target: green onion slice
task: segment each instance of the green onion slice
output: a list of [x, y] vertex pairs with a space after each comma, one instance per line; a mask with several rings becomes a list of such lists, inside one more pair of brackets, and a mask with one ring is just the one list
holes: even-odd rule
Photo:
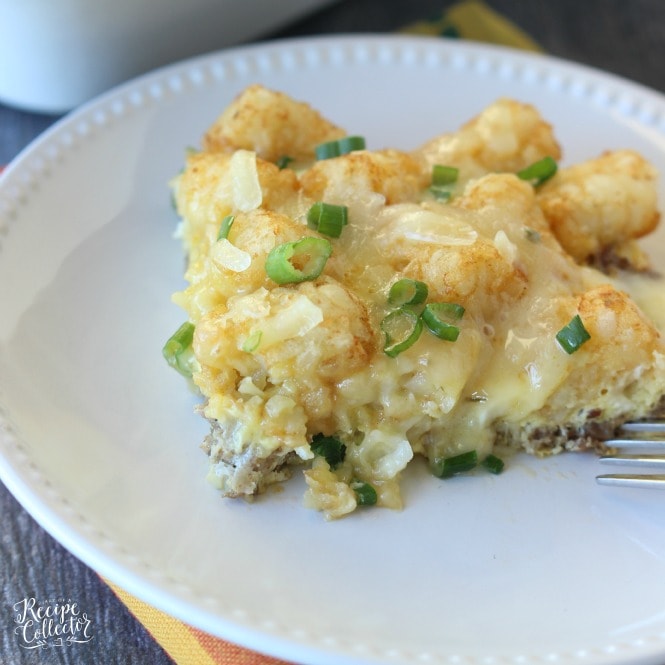
[[489, 471], [494, 474], [499, 474], [503, 471], [505, 464], [503, 460], [493, 454], [489, 454], [483, 459], [482, 465]]
[[376, 505], [378, 498], [376, 490], [371, 484], [360, 481], [355, 481], [350, 484], [351, 490], [352, 488], [355, 493], [358, 505], [362, 505], [367, 506]]
[[259, 330], [255, 330], [248, 336], [242, 346], [242, 351], [249, 353], [253, 353], [258, 347], [262, 339], [263, 331]]
[[579, 315], [575, 315], [573, 319], [556, 334], [556, 338], [560, 345], [566, 353], [571, 354], [575, 352], [587, 341], [592, 337], [586, 329]]
[[446, 202], [452, 198], [452, 193], [449, 189], [435, 186], [431, 186], [430, 191], [436, 200]]
[[334, 436], [326, 436], [322, 434], [318, 434], [313, 437], [311, 444], [311, 448], [314, 453], [325, 458], [331, 469], [335, 469], [340, 464], [344, 461], [346, 452], [346, 445]]
[[456, 341], [460, 333], [459, 327], [451, 322], [460, 320], [463, 315], [465, 310], [463, 306], [453, 303], [430, 303], [425, 306], [421, 316], [425, 324], [434, 335], [443, 340], [450, 341]]
[[395, 357], [409, 348], [418, 340], [423, 328], [423, 323], [421, 318], [414, 312], [407, 308], [400, 308], [387, 315], [381, 322], [381, 328], [385, 335], [384, 352], [390, 357]]
[[365, 139], [361, 136], [349, 136], [339, 139], [323, 143], [315, 147], [315, 155], [317, 160], [322, 160], [337, 157], [357, 150], [361, 150], [365, 149]]
[[525, 227], [524, 232], [526, 239], [530, 241], [537, 244], [541, 241], [541, 236], [540, 232], [529, 227]]
[[442, 458], [435, 458], [430, 467], [433, 474], [440, 478], [449, 478], [458, 474], [468, 472], [477, 466], [478, 462], [478, 458], [477, 451], [473, 450], [455, 456]]
[[227, 215], [222, 219], [217, 237], [217, 240], [227, 239], [231, 228], [233, 224], [235, 219], [235, 215]]
[[331, 243], [327, 239], [312, 237], [306, 237], [297, 241], [284, 243], [273, 248], [266, 259], [265, 268], [269, 277], [278, 284], [297, 283], [316, 279], [321, 273], [332, 252]]
[[198, 364], [193, 352], [192, 344], [195, 327], [191, 322], [184, 322], [167, 341], [162, 350], [163, 355], [167, 362], [172, 367], [185, 377], [190, 378], [196, 369]]
[[432, 168], [432, 174], [430, 190], [436, 199], [443, 201], [449, 200], [452, 195], [451, 186], [457, 182], [459, 174], [459, 169], [455, 167], [439, 164], [435, 164]]
[[435, 164], [432, 169], [432, 179], [431, 183], [433, 187], [442, 187], [456, 183], [459, 175], [459, 169], [455, 167], [438, 164]]
[[517, 172], [517, 176], [522, 179], [528, 181], [535, 187], [540, 185], [553, 176], [557, 171], [558, 167], [556, 162], [552, 157], [548, 156]]
[[389, 303], [396, 306], [420, 304], [426, 300], [428, 295], [428, 286], [424, 282], [407, 278], [402, 278], [393, 283], [389, 290], [388, 299]]
[[275, 163], [277, 167], [281, 170], [288, 167], [289, 164], [296, 160], [294, 158], [287, 155], [282, 155], [284, 156], [279, 157]]
[[315, 155], [317, 160], [323, 160], [336, 157], [340, 155], [338, 142], [334, 140], [317, 145], [315, 149]]
[[356, 135], [349, 136], [338, 139], [340, 154], [347, 154], [354, 151], [364, 150], [366, 146], [366, 142], [364, 137]]
[[336, 238], [340, 237], [343, 228], [348, 222], [348, 210], [346, 206], [330, 204], [321, 201], [313, 204], [310, 208], [307, 214], [307, 221], [308, 227], [313, 229], [324, 235]]

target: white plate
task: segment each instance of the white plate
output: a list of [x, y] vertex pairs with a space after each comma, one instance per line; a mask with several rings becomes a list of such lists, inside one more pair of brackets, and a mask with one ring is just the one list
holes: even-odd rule
[[[351, 132], [366, 135], [370, 147], [413, 147], [433, 135], [453, 129], [502, 94], [535, 103], [555, 126], [568, 162], [594, 156], [606, 148], [632, 147], [644, 153], [665, 174], [665, 100], [661, 95], [611, 76], [553, 59], [471, 44], [423, 38], [360, 36], [290, 41], [231, 50], [162, 70], [117, 89], [73, 114], [33, 144], [4, 174], [0, 183], [0, 475], [11, 491], [49, 532], [94, 569], [150, 603], [206, 631], [271, 654], [310, 665], [356, 663], [446, 664], [561, 663], [656, 663], [665, 660], [665, 513], [662, 494], [597, 487], [595, 459], [579, 454], [544, 460], [520, 459], [498, 477], [483, 475], [440, 482], [416, 465], [406, 476], [404, 511], [366, 510], [333, 524], [301, 506], [302, 480], [253, 504], [222, 500], [204, 481], [207, 460], [198, 447], [205, 425], [190, 412], [194, 400], [161, 358], [161, 345], [183, 316], [168, 298], [181, 284], [182, 254], [172, 235], [175, 223], [166, 183], [181, 167], [184, 153], [239, 90], [256, 80], [308, 101]], [[665, 256], [663, 233], [649, 243], [662, 266]]]

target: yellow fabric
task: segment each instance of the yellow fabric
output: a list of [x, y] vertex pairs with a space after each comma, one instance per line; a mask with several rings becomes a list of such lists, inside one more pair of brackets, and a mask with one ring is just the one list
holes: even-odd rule
[[[111, 583], [111, 588], [129, 610], [150, 633], [177, 665], [289, 665], [283, 661], [248, 650], [200, 631], [140, 601]], [[513, 47], [533, 51], [542, 51], [541, 47], [520, 29], [479, 0], [465, 0], [450, 7], [438, 20], [418, 22], [406, 27], [403, 32], [415, 34], [447, 36]]]
[[110, 587], [131, 613], [148, 631], [177, 665], [289, 665], [286, 662], [248, 650], [203, 632], [176, 619], [134, 597], [119, 587], [105, 580]]
[[542, 52], [543, 48], [525, 32], [480, 0], [465, 0], [452, 6], [437, 20], [420, 21], [405, 27], [404, 32], [434, 36], [443, 36], [458, 37], [463, 39], [513, 47], [536, 52]]

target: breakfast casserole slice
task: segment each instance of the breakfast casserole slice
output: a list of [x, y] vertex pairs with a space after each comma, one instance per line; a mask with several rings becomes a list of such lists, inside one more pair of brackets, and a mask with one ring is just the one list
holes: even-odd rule
[[285, 479], [296, 466], [303, 467], [307, 486], [305, 502], [332, 520], [364, 505], [401, 506], [399, 476], [416, 454], [425, 457], [433, 474], [444, 478], [478, 466], [496, 474], [504, 467], [496, 446], [545, 455], [567, 450], [602, 449], [602, 442], [622, 422], [652, 414], [665, 394], [665, 346], [651, 314], [638, 307], [621, 283], [629, 270], [632, 285], [656, 278], [636, 240], [657, 226], [656, 172], [641, 156], [629, 151], [609, 152], [578, 165], [558, 169], [562, 153], [551, 127], [532, 106], [501, 98], [455, 132], [440, 135], [415, 150], [368, 149], [362, 137], [347, 134], [307, 104], [255, 84], [238, 96], [205, 134], [201, 150], [189, 153], [185, 167], [172, 184], [187, 261], [186, 288], [173, 296], [188, 318], [164, 347], [167, 360], [190, 380], [202, 397], [198, 411], [211, 425], [202, 447], [210, 459], [209, 480], [227, 497], [250, 497]]

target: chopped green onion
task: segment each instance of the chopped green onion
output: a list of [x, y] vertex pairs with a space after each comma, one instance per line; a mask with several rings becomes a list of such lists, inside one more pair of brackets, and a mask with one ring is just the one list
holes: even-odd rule
[[409, 348], [416, 342], [422, 332], [423, 324], [422, 319], [414, 312], [407, 308], [400, 308], [387, 315], [381, 322], [381, 328], [385, 335], [384, 352], [391, 357], [395, 357]]
[[357, 150], [361, 150], [365, 149], [365, 139], [360, 136], [349, 136], [339, 139], [323, 143], [315, 147], [315, 155], [317, 160], [322, 160], [340, 156]]
[[500, 474], [503, 470], [505, 465], [503, 460], [492, 454], [488, 454], [484, 459], [482, 463], [485, 468], [489, 471], [494, 474]]
[[327, 239], [313, 237], [306, 237], [298, 241], [284, 243], [273, 248], [266, 259], [265, 268], [269, 277], [278, 284], [297, 283], [316, 279], [321, 273], [332, 252], [332, 247]]
[[348, 210], [346, 206], [330, 204], [319, 201], [313, 204], [310, 208], [307, 214], [307, 221], [308, 227], [313, 229], [324, 235], [336, 238], [340, 237], [343, 228], [348, 222]]
[[430, 190], [436, 199], [446, 201], [450, 199], [452, 195], [451, 186], [456, 183], [459, 175], [459, 168], [439, 164], [435, 164], [432, 168], [432, 176]]
[[571, 354], [578, 350], [580, 346], [591, 338], [582, 321], [579, 315], [575, 315], [573, 319], [556, 334], [556, 339], [566, 353]]
[[369, 483], [359, 481], [355, 481], [350, 484], [350, 486], [355, 493], [358, 505], [363, 505], [367, 506], [376, 505], [378, 498], [375, 488]]
[[402, 278], [393, 283], [389, 290], [388, 299], [389, 303], [397, 306], [418, 304], [423, 302], [427, 299], [428, 293], [428, 287], [424, 282], [407, 278]]
[[431, 186], [430, 191], [437, 200], [445, 202], [449, 200], [452, 196], [452, 192], [448, 189], [439, 187]]
[[433, 334], [443, 340], [450, 341], [456, 341], [460, 333], [459, 327], [450, 322], [459, 320], [463, 315], [465, 310], [463, 306], [453, 303], [430, 303], [425, 306], [421, 316], [424, 322]]
[[553, 176], [557, 171], [557, 163], [552, 157], [548, 156], [517, 172], [517, 176], [521, 179], [528, 181], [535, 187], [540, 185]]
[[317, 160], [323, 160], [336, 157], [340, 155], [338, 142], [336, 140], [319, 144], [315, 149], [315, 155]]
[[258, 347], [261, 341], [263, 331], [259, 330], [255, 330], [248, 336], [242, 346], [242, 350], [245, 352], [250, 353], [254, 352]]
[[227, 215], [222, 219], [217, 237], [217, 240], [226, 239], [228, 238], [228, 235], [233, 224], [235, 219], [235, 215]]
[[468, 472], [477, 466], [478, 462], [478, 457], [476, 449], [450, 457], [435, 458], [430, 467], [433, 474], [440, 478], [448, 478], [458, 474]]
[[540, 232], [529, 227], [525, 227], [524, 232], [526, 239], [534, 243], [539, 243], [541, 240], [541, 236]]
[[314, 453], [325, 458], [331, 469], [335, 469], [340, 464], [344, 461], [346, 452], [346, 445], [334, 436], [326, 436], [322, 434], [318, 434], [313, 437], [311, 444], [311, 448]]
[[192, 344], [195, 327], [191, 322], [184, 322], [178, 329], [167, 341], [162, 350], [163, 355], [167, 362], [172, 367], [185, 377], [190, 378], [197, 367], [197, 362], [192, 349]]
[[431, 183], [433, 187], [441, 187], [453, 184], [457, 181], [459, 174], [459, 169], [455, 167], [435, 164], [432, 169], [432, 181]]
[[288, 166], [291, 162], [295, 161], [294, 158], [287, 155], [282, 155], [284, 156], [279, 157], [276, 162], [276, 165], [280, 170], [288, 167]]
[[365, 138], [361, 136], [353, 135], [339, 139], [338, 142], [341, 155], [347, 154], [354, 151], [364, 150], [366, 146]]

